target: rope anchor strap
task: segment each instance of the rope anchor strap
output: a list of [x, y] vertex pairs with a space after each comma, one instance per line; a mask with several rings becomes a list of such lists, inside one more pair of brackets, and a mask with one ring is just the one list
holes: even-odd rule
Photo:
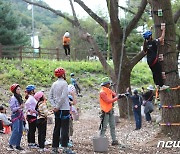
[[162, 108], [168, 108], [169, 109], [176, 108], [180, 107], [180, 105], [165, 105], [159, 104], [159, 107]]
[[171, 73], [176, 72], [174, 73], [178, 74], [178, 70], [174, 69], [176, 70], [173, 70], [165, 72], [165, 75]]
[[165, 126], [180, 126], [180, 123], [173, 123], [167, 122], [169, 123], [161, 123], [158, 125]]

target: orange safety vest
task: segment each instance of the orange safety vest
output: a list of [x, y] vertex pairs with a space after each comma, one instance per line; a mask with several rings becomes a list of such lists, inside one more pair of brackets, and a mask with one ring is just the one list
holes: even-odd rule
[[[113, 96], [117, 95], [110, 89], [106, 87], [102, 87], [101, 92], [100, 90], [100, 97], [99, 98], [101, 110], [102, 110], [106, 113], [110, 111], [113, 107], [113, 103], [119, 98], [113, 98]], [[104, 101], [102, 94], [101, 96], [102, 93], [106, 93], [106, 97], [108, 97], [105, 99], [108, 99], [108, 103], [107, 101]]]
[[68, 37], [63, 36], [63, 45], [69, 45], [70, 43], [70, 38]]

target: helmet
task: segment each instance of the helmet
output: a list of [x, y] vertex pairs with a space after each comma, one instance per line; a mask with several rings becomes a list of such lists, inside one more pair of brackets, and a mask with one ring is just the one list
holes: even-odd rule
[[71, 73], [70, 76], [74, 76], [74, 73]]
[[34, 97], [37, 101], [41, 100], [39, 99], [45, 94], [41, 91], [37, 92], [36, 92], [34, 96]]
[[72, 101], [73, 101], [73, 96], [72, 95], [68, 95], [69, 100]]
[[149, 31], [144, 32], [143, 35], [144, 39], [149, 39], [149, 38], [152, 34], [152, 32], [148, 30]]
[[106, 78], [103, 78], [101, 82], [101, 86], [103, 86], [107, 84], [110, 84], [110, 80], [109, 77], [104, 77]]
[[60, 68], [56, 68], [54, 72], [54, 74], [56, 77], [60, 77], [64, 75], [65, 73], [65, 72], [64, 68], [58, 67]]
[[19, 87], [19, 84], [13, 84], [13, 86], [12, 84], [10, 88], [11, 92], [15, 92], [13, 91], [15, 90], [18, 85]]
[[155, 88], [151, 85], [150, 85], [146, 88], [149, 90], [153, 91], [154, 89]]
[[66, 31], [64, 35], [65, 37], [69, 37], [70, 35], [70, 33]]
[[68, 87], [68, 91], [71, 95], [71, 93], [75, 93], [76, 91], [75, 87], [73, 86], [75, 85], [69, 84]]
[[29, 85], [26, 87], [26, 91], [29, 92], [35, 89], [35, 86], [33, 85]]
[[136, 95], [138, 94], [138, 90], [136, 89], [132, 92]]

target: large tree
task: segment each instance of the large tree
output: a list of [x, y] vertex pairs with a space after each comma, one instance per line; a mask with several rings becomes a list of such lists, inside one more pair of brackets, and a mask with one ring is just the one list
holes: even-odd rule
[[[147, 4], [147, 0], [141, 0], [140, 4], [139, 4], [137, 12], [135, 12], [133, 17], [126, 26], [122, 26], [122, 22], [119, 17], [119, 0], [106, 0], [109, 16], [109, 23], [102, 18], [96, 14], [81, 0], [73, 0], [77, 3], [103, 28], [106, 34], [108, 34], [111, 46], [112, 53], [113, 67], [109, 65], [105, 58], [99, 50], [98, 46], [93, 37], [88, 32], [88, 31], [81, 27], [75, 11], [73, 5], [72, 0], [70, 0], [70, 4], [72, 8], [74, 19], [70, 18], [64, 14], [60, 11], [55, 10], [47, 6], [41, 5], [37, 3], [33, 3], [33, 4], [43, 8], [47, 9], [64, 18], [78, 28], [80, 36], [91, 44], [95, 51], [104, 69], [111, 78], [116, 85], [116, 89], [118, 93], [125, 92], [126, 88], [130, 86], [130, 76], [132, 69], [139, 61], [144, 55], [144, 52], [140, 52], [135, 56], [131, 59], [128, 58], [126, 52], [125, 43], [130, 34], [134, 28], [136, 28], [137, 24], [145, 10]], [[178, 80], [177, 73], [174, 77], [172, 72], [169, 77], [167, 77], [166, 83], [171, 86], [175, 86]], [[125, 103], [119, 103], [121, 117], [126, 117], [127, 113], [127, 104], [124, 99], [120, 101]], [[170, 56], [166, 62], [171, 62], [172, 65], [167, 65], [167, 67], [175, 66], [172, 69], [177, 69], [177, 57], [175, 60], [175, 52], [174, 54], [170, 54], [166, 57]], [[172, 44], [172, 46], [168, 46], [168, 50], [172, 50], [175, 51], [175, 41], [174, 37], [169, 36], [170, 30], [165, 34], [171, 38], [169, 39], [174, 41], [170, 41]], [[169, 100], [173, 100], [173, 98], [177, 101], [173, 101], [177, 103], [178, 94], [174, 91], [172, 95], [167, 94], [167, 96], [161, 95], [166, 97], [161, 99], [163, 100], [168, 97]], [[167, 20], [173, 20], [171, 9], [171, 6], [169, 5], [166, 7], [164, 6], [164, 8], [170, 11], [171, 16], [165, 13], [163, 19], [167, 17], [171, 18]], [[165, 4], [170, 4], [170, 0], [162, 2], [164, 0], [156, 1], [159, 5], [160, 3]], [[22, 0], [24, 1], [32, 4], [32, 2], [28, 0]], [[156, 21], [154, 18], [155, 24], [159, 24], [160, 21]], [[175, 37], [174, 29], [172, 29], [173, 35]], [[160, 30], [157, 30], [156, 34], [160, 33]]]
[[[164, 60], [161, 64], [163, 68], [163, 72], [166, 72], [166, 75], [165, 84], [170, 86], [172, 89], [172, 87], [176, 87], [180, 84], [179, 80], [178, 71], [178, 66], [177, 55], [178, 53], [176, 47], [175, 22], [176, 23], [177, 22], [180, 15], [180, 9], [175, 13], [174, 18], [172, 14], [172, 9], [170, 0], [161, 0], [155, 1], [157, 0], [151, 0], [150, 3], [152, 11], [152, 15], [155, 27], [156, 38], [157, 36], [158, 38], [161, 34], [160, 26], [162, 22], [166, 24], [165, 38], [164, 42], [165, 41], [164, 45], [159, 47], [158, 52], [159, 50], [159, 53], [164, 55]], [[172, 124], [177, 124], [180, 123], [180, 109], [179, 107], [175, 107], [171, 109], [166, 108], [162, 108], [162, 122], [167, 125], [162, 126], [162, 130], [165, 134], [169, 134], [179, 139], [180, 139], [180, 128], [178, 125], [174, 125]], [[162, 105], [172, 106], [176, 105], [180, 105], [179, 102], [180, 98], [180, 94], [179, 90], [173, 89], [175, 90], [170, 89], [172, 90], [160, 91], [160, 98]], [[159, 10], [162, 9], [162, 16], [158, 16], [157, 11]], [[173, 125], [174, 126], [168, 126], [169, 123]]]

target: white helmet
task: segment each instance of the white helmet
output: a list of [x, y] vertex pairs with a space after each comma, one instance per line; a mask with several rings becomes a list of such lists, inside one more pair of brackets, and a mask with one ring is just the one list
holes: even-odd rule
[[76, 90], [74, 86], [75, 85], [69, 84], [68, 87], [68, 92], [71, 94], [76, 92]]
[[71, 36], [70, 35], [70, 33], [69, 32], [65, 32], [64, 36], [67, 37]]

